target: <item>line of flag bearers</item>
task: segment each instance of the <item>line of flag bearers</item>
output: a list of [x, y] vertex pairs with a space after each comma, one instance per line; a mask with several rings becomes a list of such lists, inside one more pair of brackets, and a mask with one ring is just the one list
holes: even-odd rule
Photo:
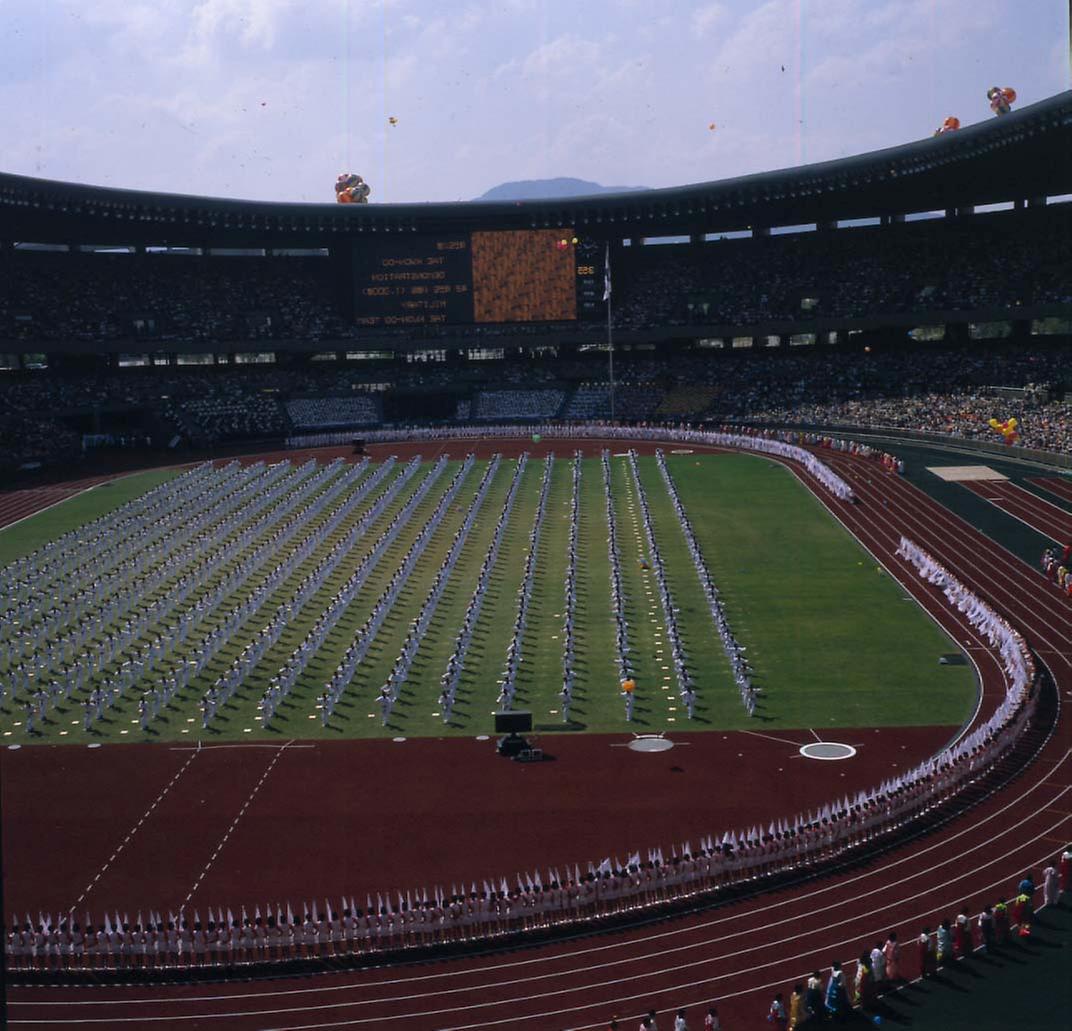
[[[6, 934], [7, 963], [12, 970], [88, 970], [221, 967], [333, 958], [473, 941], [604, 917], [709, 889], [722, 877], [721, 864], [708, 862], [706, 847], [691, 855], [687, 851], [665, 863], [656, 850], [645, 863], [636, 854], [621, 868], [608, 861], [583, 876], [579, 869], [518, 877], [515, 884], [452, 885], [450, 891], [367, 896], [363, 907], [353, 898], [302, 903], [300, 916], [290, 904], [234, 911], [212, 908], [143, 915], [108, 913], [96, 924], [88, 912], [80, 922], [72, 915], [14, 918]], [[872, 1009], [880, 993], [903, 982], [910, 973], [896, 930], [858, 955], [852, 980], [835, 961], [825, 983], [819, 971], [793, 989], [787, 1006], [778, 995], [768, 1015], [790, 1029], [817, 1015], [822, 1019], [844, 1015], [851, 1006]], [[934, 933], [925, 926], [918, 936], [912, 969], [924, 978], [933, 977], [942, 966], [1031, 935], [1037, 889], [1032, 872], [1026, 872], [1010, 901], [1002, 899], [974, 914], [966, 902], [954, 920], [944, 919]], [[1042, 871], [1042, 906], [1054, 906], [1072, 887], [1072, 844]]]
[[[836, 450], [876, 457], [880, 452], [856, 443], [813, 434], [803, 434], [797, 431], [757, 430], [747, 427], [736, 427], [728, 431], [692, 429], [683, 424], [675, 426], [649, 424], [626, 426], [594, 421], [582, 423], [545, 423], [520, 427], [516, 424], [502, 423], [440, 427], [372, 430], [364, 437], [367, 443], [380, 443], [530, 437], [535, 441], [543, 438], [577, 440], [668, 441], [719, 448], [726, 447], [772, 454], [798, 462], [827, 490], [840, 500], [853, 503], [855, 496], [847, 482], [799, 443], [820, 444]], [[304, 435], [301, 447], [329, 442], [330, 434]]]

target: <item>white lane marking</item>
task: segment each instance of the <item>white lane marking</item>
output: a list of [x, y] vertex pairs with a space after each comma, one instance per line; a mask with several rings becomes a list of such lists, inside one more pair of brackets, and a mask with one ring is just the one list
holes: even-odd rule
[[170, 780], [132, 830], [127, 833], [119, 847], [114, 851], [108, 861], [104, 864], [76, 902], [69, 907], [68, 915], [72, 914], [77, 906], [81, 903], [111, 863], [125, 848], [147, 817], [161, 800], [163, 799], [186, 770], [196, 756], [195, 751]]
[[184, 905], [190, 902], [194, 893], [212, 866], [223, 846], [227, 841], [263, 784], [265, 779], [292, 742], [287, 742], [277, 747], [276, 755], [272, 759], [264, 773], [242, 805], [238, 813], [223, 836], [209, 860], [199, 874], [184, 900]]

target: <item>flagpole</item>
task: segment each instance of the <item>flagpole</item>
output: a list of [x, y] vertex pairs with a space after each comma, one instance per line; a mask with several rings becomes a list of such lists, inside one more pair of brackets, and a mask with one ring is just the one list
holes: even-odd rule
[[609, 240], [605, 252], [605, 292], [604, 297], [607, 308], [607, 333], [610, 417], [613, 423], [615, 420], [615, 394], [613, 338], [612, 331], [612, 315], [610, 257]]

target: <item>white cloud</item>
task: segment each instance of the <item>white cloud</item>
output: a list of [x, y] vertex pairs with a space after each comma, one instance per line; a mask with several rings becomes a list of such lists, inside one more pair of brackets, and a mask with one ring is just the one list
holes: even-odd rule
[[724, 3], [717, 2], [706, 4], [694, 10], [690, 18], [692, 32], [697, 36], [702, 37], [707, 36], [726, 26], [730, 18], [730, 12]]
[[[0, 75], [0, 107], [6, 114], [3, 170], [170, 191], [287, 199], [328, 199], [335, 174], [350, 166], [373, 182], [375, 200], [432, 200], [474, 196], [497, 181], [569, 174], [611, 183], [662, 186], [757, 171], [920, 138], [948, 113], [969, 121], [989, 116], [981, 95], [992, 76], [1034, 98], [1066, 87], [1067, 73], [1056, 39], [1068, 29], [1055, 14], [1042, 18], [1014, 0], [711, 0], [654, 7], [632, 0], [404, 0], [47, 0], [0, 0], [16, 44]], [[398, 129], [387, 131], [388, 114], [399, 117]]]

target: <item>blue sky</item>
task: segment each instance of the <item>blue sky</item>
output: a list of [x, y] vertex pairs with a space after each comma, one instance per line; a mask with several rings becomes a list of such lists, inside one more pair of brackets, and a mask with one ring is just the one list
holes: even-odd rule
[[990, 118], [984, 91], [991, 84], [1012, 85], [1024, 104], [1069, 88], [1068, 4], [1061, 0], [605, 0], [0, 0], [4, 39], [0, 76], [0, 110], [4, 111], [3, 171], [114, 186], [269, 200], [331, 201], [336, 173], [356, 170], [373, 185], [372, 202], [470, 199], [501, 181], [565, 175], [617, 185], [665, 186], [710, 180], [843, 156], [928, 136], [947, 114], [967, 123]]

